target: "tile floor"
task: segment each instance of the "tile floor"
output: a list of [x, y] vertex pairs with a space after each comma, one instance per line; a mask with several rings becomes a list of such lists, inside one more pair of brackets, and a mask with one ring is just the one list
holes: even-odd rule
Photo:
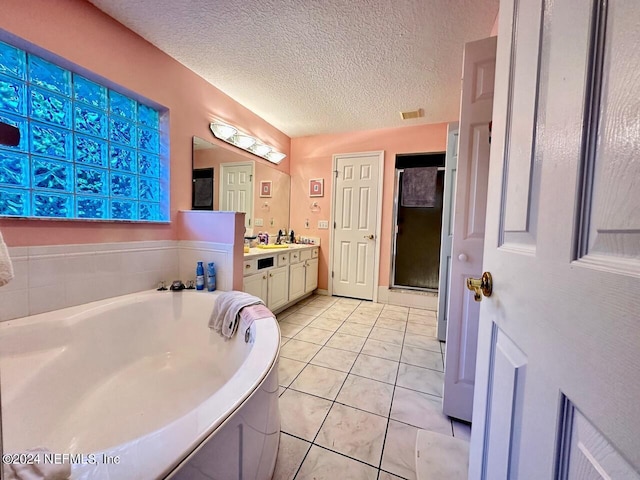
[[434, 337], [436, 321], [434, 312], [343, 298], [313, 295], [277, 315], [282, 335], [279, 364], [280, 406], [282, 420], [280, 449], [273, 479], [317, 480], [342, 478], [352, 480], [365, 479], [380, 480], [415, 479], [415, 440], [419, 428], [468, 440], [471, 428], [466, 424], [451, 420], [440, 412], [443, 378], [443, 345]]

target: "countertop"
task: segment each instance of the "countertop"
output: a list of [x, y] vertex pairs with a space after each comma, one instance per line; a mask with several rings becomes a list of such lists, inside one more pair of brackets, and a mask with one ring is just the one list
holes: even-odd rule
[[250, 248], [249, 253], [244, 253], [244, 259], [256, 258], [256, 257], [272, 255], [277, 255], [280, 253], [284, 253], [289, 252], [293, 250], [301, 250], [306, 249], [319, 248], [319, 245], [303, 244], [287, 244], [288, 248], [276, 248], [266, 249], [256, 248]]

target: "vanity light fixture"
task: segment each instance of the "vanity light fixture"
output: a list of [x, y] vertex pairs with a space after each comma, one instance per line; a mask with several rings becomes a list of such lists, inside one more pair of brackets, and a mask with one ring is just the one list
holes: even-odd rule
[[214, 136], [219, 139], [269, 161], [275, 164], [279, 164], [287, 155], [276, 151], [272, 147], [261, 142], [257, 139], [240, 131], [235, 127], [220, 121], [215, 121], [210, 124], [210, 128]]

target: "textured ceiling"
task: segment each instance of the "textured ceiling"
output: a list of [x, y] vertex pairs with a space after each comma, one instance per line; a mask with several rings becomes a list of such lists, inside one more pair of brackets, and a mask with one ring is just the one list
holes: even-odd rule
[[[498, 0], [89, 0], [96, 6], [158, 47], [291, 137], [456, 120], [458, 115], [461, 63], [464, 43], [489, 36], [498, 8]], [[423, 109], [423, 118], [404, 121], [400, 119], [399, 111]]]

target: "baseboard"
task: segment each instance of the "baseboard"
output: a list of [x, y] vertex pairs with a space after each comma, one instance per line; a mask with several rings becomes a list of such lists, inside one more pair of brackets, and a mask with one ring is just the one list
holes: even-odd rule
[[314, 293], [318, 295], [323, 295], [328, 296], [329, 294], [328, 290], [324, 289], [316, 289]]
[[437, 311], [438, 305], [438, 296], [436, 293], [405, 290], [399, 290], [391, 289], [387, 286], [380, 286], [378, 290], [378, 302], [380, 303], [424, 309], [433, 311]]

